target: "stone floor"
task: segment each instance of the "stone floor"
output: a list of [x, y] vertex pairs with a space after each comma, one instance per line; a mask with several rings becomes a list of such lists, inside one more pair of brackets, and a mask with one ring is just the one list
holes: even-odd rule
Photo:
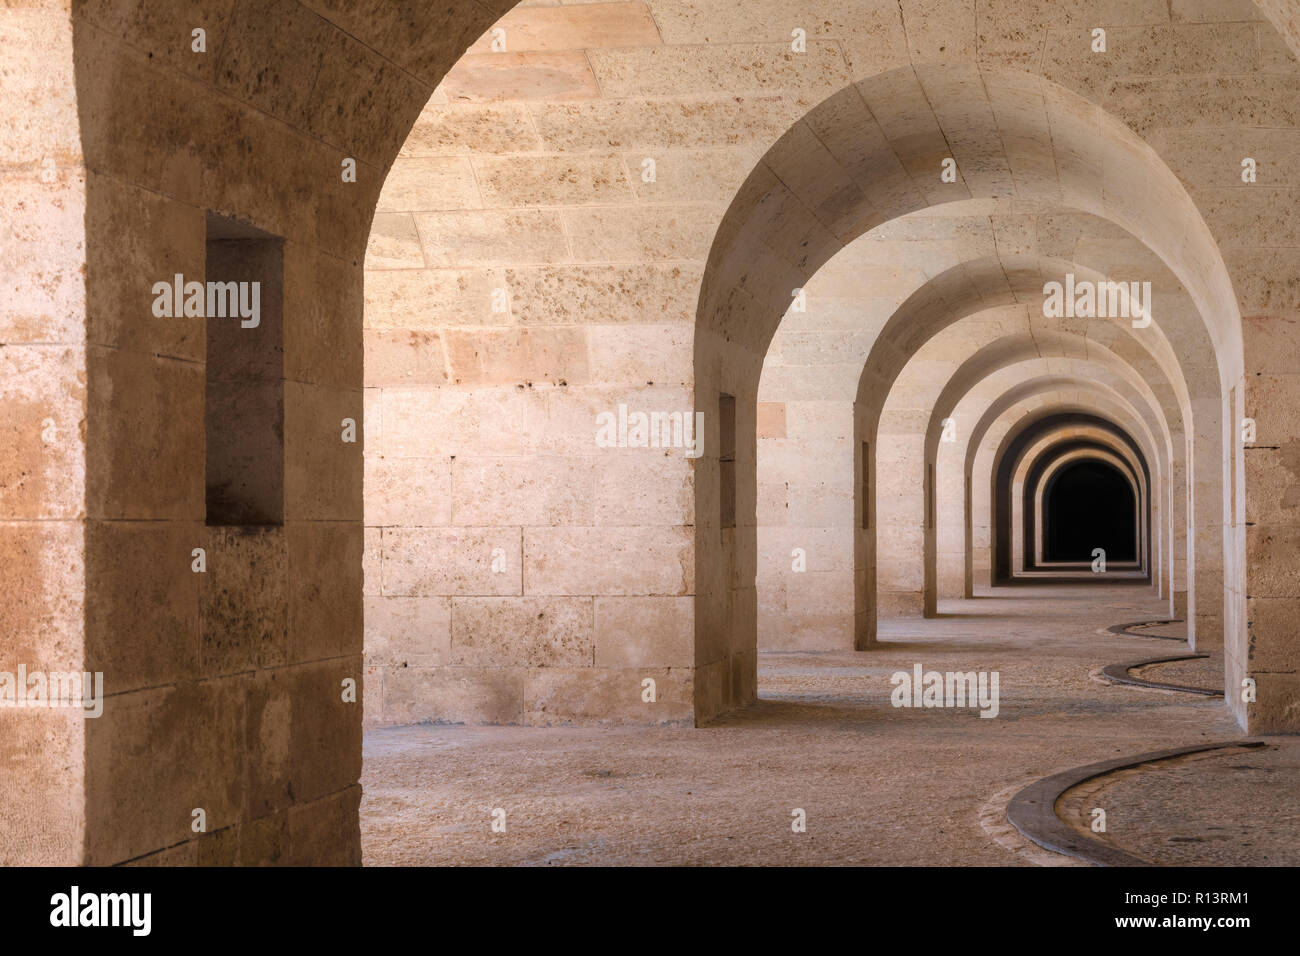
[[[1167, 661], [1129, 669], [1130, 675], [1152, 682], [1202, 688], [1223, 693], [1224, 658], [1221, 652], [1216, 652], [1207, 657], [1176, 661]], [[1189, 653], [1184, 645], [1173, 645], [1170, 654]]]
[[1093, 807], [1106, 810], [1106, 833], [1092, 835], [1142, 859], [1169, 865], [1300, 866], [1300, 739], [1272, 737], [1265, 748], [1225, 750], [1187, 756], [1114, 773], [1070, 791], [1058, 801], [1057, 814], [1079, 829], [1087, 829]]
[[[1014, 790], [1055, 771], [1126, 755], [1242, 737], [1220, 700], [1107, 684], [1094, 675], [1105, 664], [1173, 653], [1186, 646], [1169, 640], [1107, 633], [1108, 625], [1168, 616], [1147, 586], [1116, 584], [1103, 586], [1024, 586], [983, 592], [971, 601], [941, 601], [939, 618], [882, 621], [880, 647], [869, 652], [773, 653], [760, 656], [760, 703], [704, 728], [412, 726], [371, 731], [365, 739], [361, 819], [364, 863], [371, 865], [444, 864], [836, 864], [1023, 865], [1053, 861], [1001, 824], [1000, 808]], [[1110, 838], [1169, 863], [1296, 861], [1297, 750], [1281, 737], [1277, 751], [1187, 765], [1213, 770], [1213, 781], [1173, 768], [1137, 772], [1114, 784]], [[1000, 713], [989, 720], [970, 708], [894, 708], [891, 675], [920, 663], [925, 670], [999, 672]], [[1273, 794], [1292, 786], [1285, 812], [1269, 817], [1276, 800], [1235, 800], [1237, 790], [1263, 785]], [[807, 832], [791, 832], [795, 808], [806, 812]], [[492, 832], [492, 811], [505, 810], [506, 832]], [[1245, 840], [1266, 819], [1258, 839]]]

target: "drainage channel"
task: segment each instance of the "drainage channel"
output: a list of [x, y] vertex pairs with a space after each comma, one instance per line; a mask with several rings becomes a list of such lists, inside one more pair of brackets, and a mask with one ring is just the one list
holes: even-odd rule
[[1169, 624], [1182, 623], [1182, 619], [1155, 619], [1112, 625], [1105, 630], [1117, 635], [1176, 641], [1186, 641], [1184, 637], [1166, 635], [1137, 633], [1130, 629], [1161, 626]]
[[1043, 848], [1082, 860], [1097, 866], [1117, 866], [1146, 867], [1159, 865], [1085, 834], [1066, 824], [1055, 812], [1056, 802], [1069, 790], [1095, 778], [1118, 771], [1196, 753], [1229, 748], [1256, 748], [1266, 746], [1264, 741], [1233, 741], [1158, 751], [1086, 765], [1057, 773], [1029, 785], [1014, 796], [1006, 808], [1007, 819], [1024, 836]]
[[1101, 670], [1102, 675], [1113, 683], [1137, 686], [1144, 688], [1188, 693], [1206, 697], [1223, 697], [1223, 692], [1217, 689], [1153, 681], [1133, 676], [1129, 671], [1136, 668], [1164, 663], [1169, 663], [1207, 658], [1211, 655], [1204, 653], [1193, 653], [1181, 655], [1161, 657], [1108, 665]]

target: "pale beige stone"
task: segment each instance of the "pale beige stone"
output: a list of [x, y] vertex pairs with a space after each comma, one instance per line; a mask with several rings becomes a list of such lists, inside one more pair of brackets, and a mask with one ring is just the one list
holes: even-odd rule
[[525, 593], [539, 595], [677, 595], [691, 593], [693, 577], [689, 529], [666, 527], [620, 527], [616, 528], [526, 528], [523, 535]]
[[521, 593], [521, 533], [519, 529], [473, 528], [385, 528], [382, 540], [382, 593], [386, 596], [430, 597], [444, 595], [501, 595]]
[[[365, 598], [365, 625], [366, 659], [368, 663], [389, 667], [446, 665], [450, 657], [452, 602], [448, 597], [415, 598], [385, 596]], [[367, 700], [375, 688], [367, 687]], [[382, 693], [379, 699], [382, 713]]]
[[488, 210], [490, 211], [435, 212], [415, 216], [427, 265], [435, 268], [516, 265], [523, 263], [540, 264], [569, 260], [569, 248], [560, 216], [552, 210]]
[[[756, 699], [756, 642], [799, 633], [814, 650], [869, 647], [882, 612], [934, 613], [936, 563], [952, 588], [969, 518], [972, 573], [985, 571], [1004, 531], [989, 512], [995, 460], [1022, 425], [1067, 410], [1123, 423], [1147, 464], [1160, 594], [1186, 609], [1193, 646], [1225, 646], [1230, 681], [1258, 668], [1261, 702], [1226, 704], [1245, 730], [1294, 730], [1297, 709], [1288, 603], [1296, 598], [1290, 453], [1297, 429], [1295, 147], [1300, 22], [1284, 0], [1088, 0], [695, 2], [354, 4], [18, 3], [0, 15], [1, 224], [0, 393], [3, 632], [28, 660], [107, 664], [120, 682], [102, 724], [6, 719], [3, 770], [20, 782], [0, 812], [30, 850], [14, 863], [357, 863], [362, 708], [366, 721], [702, 723]], [[201, 280], [206, 211], [284, 239], [283, 363], [254, 387], [204, 391], [215, 362], [200, 318], [155, 318], [148, 289], [178, 272]], [[284, 412], [250, 469], [283, 464], [283, 526], [206, 527], [205, 466], [229, 447], [203, 431], [204, 413], [240, 405]], [[1041, 316], [1041, 283], [1069, 272], [1152, 280], [1156, 327]], [[594, 416], [622, 405], [706, 415], [704, 454], [596, 447]], [[452, 666], [450, 602], [481, 602], [473, 665]], [[550, 631], [529, 614], [546, 606], [592, 613], [590, 624]], [[928, 463], [937, 465], [936, 529], [921, 496]], [[364, 626], [380, 644], [414, 634], [366, 665]], [[934, 426], [951, 413], [964, 445], [948, 449]], [[196, 23], [208, 25], [209, 52], [195, 55], [185, 40]], [[201, 801], [213, 831], [194, 835], [186, 814]], [[1258, 420], [1258, 442], [1237, 452], [1243, 416]], [[735, 430], [720, 425], [719, 394], [735, 396]], [[208, 579], [187, 570], [196, 546], [208, 548]], [[1242, 156], [1260, 160], [1258, 184], [1240, 182]], [[718, 524], [734, 477], [735, 529]], [[485, 52], [503, 15], [508, 53]], [[794, 547], [806, 547], [810, 571], [786, 570]], [[658, 706], [639, 698], [646, 676], [661, 684]], [[496, 546], [510, 559], [501, 575], [483, 565]], [[790, 312], [794, 289], [808, 287], [810, 311]], [[339, 440], [343, 418], [361, 423], [357, 443]], [[719, 462], [723, 433], [735, 433], [734, 461]], [[1108, 30], [1106, 54], [1088, 48], [1097, 25]], [[807, 53], [790, 49], [793, 28], [807, 29]], [[937, 178], [947, 157], [957, 160], [958, 182]], [[338, 693], [357, 680], [361, 707]]]
[[506, 207], [547, 206], [627, 203], [633, 195], [628, 173], [621, 158], [616, 155], [600, 156], [532, 155], [527, 157], [479, 158], [474, 161], [474, 170], [485, 205]]
[[447, 458], [391, 457], [368, 456], [365, 460], [365, 489], [366, 499], [365, 520], [368, 528], [426, 526], [444, 526], [452, 523], [452, 462]]
[[456, 157], [411, 157], [398, 159], [390, 169], [384, 183], [377, 208], [379, 212], [423, 212], [480, 208], [485, 205], [484, 197], [480, 192], [475, 171], [468, 159]]
[[452, 605], [451, 663], [458, 666], [483, 667], [521, 666], [531, 668], [566, 667], [587, 667], [593, 664], [593, 614], [591, 598], [467, 598], [454, 598]]
[[516, 458], [458, 458], [451, 466], [452, 516], [456, 524], [464, 526], [498, 524], [528, 526], [587, 525], [593, 523], [593, 472], [589, 461], [531, 456]]
[[431, 101], [416, 121], [402, 147], [401, 156], [437, 156], [481, 153], [491, 155], [503, 153], [530, 151], [540, 146], [541, 141], [531, 125], [527, 109], [517, 104], [444, 106]]
[[526, 99], [567, 100], [591, 98], [600, 95], [600, 88], [583, 52], [503, 52], [471, 55], [460, 60], [441, 85], [451, 103]]
[[[622, 2], [584, 4], [576, 8], [561, 6], [516, 7], [499, 21], [496, 28], [503, 30], [505, 47], [508, 51], [557, 50], [570, 50], [596, 46], [624, 47], [642, 45], [654, 45], [660, 42], [658, 29], [647, 5], [642, 3]], [[492, 51], [493, 36], [489, 35], [480, 39], [468, 52], [473, 55]]]
[[595, 666], [611, 668], [649, 667], [688, 667], [693, 665], [694, 621], [692, 601], [688, 598], [644, 597], [603, 597], [595, 599]]

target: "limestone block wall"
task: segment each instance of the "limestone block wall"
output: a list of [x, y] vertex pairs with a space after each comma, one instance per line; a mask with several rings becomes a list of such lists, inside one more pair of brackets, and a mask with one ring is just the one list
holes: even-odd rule
[[935, 581], [936, 599], [965, 597], [965, 581], [967, 528], [971, 519], [970, 506], [973, 490], [969, 491], [964, 474], [964, 464], [954, 449], [964, 446], [964, 442], [943, 443], [935, 463], [936, 485]]
[[876, 472], [879, 477], [876, 490], [877, 540], [877, 606], [880, 617], [921, 617], [925, 611], [923, 591], [925, 528], [929, 513], [926, 501], [924, 424], [929, 420], [928, 410], [901, 410], [882, 412], [877, 438]]
[[1235, 421], [1225, 417], [1223, 406], [1229, 395], [1218, 399], [1204, 398], [1193, 402], [1195, 422], [1191, 437], [1194, 453], [1187, 474], [1187, 496], [1193, 503], [1193, 532], [1197, 546], [1190, 558], [1189, 572], [1196, 584], [1186, 600], [1189, 640], [1196, 649], [1214, 651], [1224, 646], [1224, 606], [1225, 598], [1223, 542], [1229, 533], [1226, 527], [1231, 506], [1228, 502], [1234, 493], [1231, 475], [1225, 473], [1225, 461], [1235, 460], [1235, 447], [1240, 445], [1241, 415], [1235, 418], [1236, 429], [1226, 444], [1220, 436], [1221, 423]]
[[[0, 518], [0, 669], [13, 679], [20, 673], [83, 672], [85, 659], [85, 509], [86, 413], [85, 258], [86, 174], [74, 93], [72, 24], [60, 11], [30, 7], [6, 12], [0, 20], [0, 201], [0, 272], [5, 286], [0, 301]], [[75, 709], [0, 709], [0, 864], [71, 865], [81, 861], [84, 833], [85, 718]]]
[[[363, 151], [358, 183], [341, 180], [339, 148], [322, 143], [312, 103], [222, 84], [260, 38], [260, 26], [230, 22], [218, 57], [194, 58], [182, 33], [160, 23], [157, 37], [92, 13], [78, 28], [92, 194], [87, 227], [91, 236], [132, 235], [131, 245], [92, 245], [88, 267], [89, 418], [87, 669], [104, 671], [109, 696], [103, 717], [88, 726], [87, 817], [96, 823], [85, 850], [88, 863], [142, 859], [171, 863], [316, 860], [357, 863], [361, 708], [361, 436], [345, 443], [345, 418], [361, 423], [359, 228], [378, 189]], [[281, 239], [280, 288], [263, 278], [267, 309], [274, 295], [282, 312], [280, 360], [268, 378], [280, 390], [279, 447], [265, 447], [241, 467], [280, 470], [279, 520], [268, 526], [214, 523], [205, 492], [205, 460], [220, 451], [205, 442], [205, 413], [213, 414], [208, 324], [230, 319], [159, 319], [150, 313], [150, 285], [177, 274], [204, 282], [210, 211]], [[123, 88], [150, 105], [150, 132], [138, 144], [124, 138], [120, 124], [134, 124], [110, 98]], [[237, 407], [256, 401], [256, 384], [242, 383], [224, 397]], [[249, 184], [258, 175], [294, 185], [295, 193]], [[204, 811], [204, 829], [194, 830], [194, 810]], [[320, 76], [315, 95], [328, 96], [329, 83]], [[196, 547], [206, 554], [202, 571], [193, 564]], [[286, 82], [298, 64], [284, 64]]]
[[[1294, 703], [1300, 693], [1300, 656], [1294, 642], [1277, 641], [1276, 635], [1296, 633], [1294, 623], [1300, 615], [1300, 581], [1294, 554], [1300, 545], [1300, 518], [1294, 505], [1296, 476], [1289, 465], [1300, 436], [1291, 389], [1300, 386], [1290, 363], [1300, 359], [1300, 349], [1289, 337], [1296, 327], [1296, 298], [1276, 287], [1269, 290], [1270, 311], [1248, 320], [1247, 368], [1260, 372], [1232, 390], [1232, 405], [1226, 409], [1225, 447], [1233, 450], [1222, 463], [1232, 502], [1223, 531], [1227, 540], [1243, 547], [1228, 557], [1224, 572], [1225, 580], [1238, 559], [1244, 564], [1246, 592], [1231, 588], [1224, 606], [1225, 619], [1245, 624], [1251, 639], [1245, 647], [1226, 647], [1229, 704], [1253, 726], [1266, 726], [1281, 732], [1300, 732], [1300, 709]], [[1243, 443], [1240, 423], [1245, 417], [1256, 421], [1256, 442]], [[1254, 681], [1253, 687], [1242, 686], [1246, 677]]]
[[[791, 59], [785, 52], [791, 21], [810, 11], [770, 6], [738, 19], [731, 10], [697, 10], [685, 4], [651, 4], [649, 19], [632, 10], [600, 10], [603, 25], [622, 45], [601, 49], [573, 19], [592, 14], [552, 8], [520, 8], [515, 26], [503, 21], [508, 53], [495, 53], [481, 40], [460, 81], [443, 89], [449, 106], [481, 100], [496, 103], [519, 97], [518, 71], [545, 64], [545, 75], [534, 77], [529, 85], [566, 104], [617, 96], [623, 114], [652, 115], [637, 99], [671, 100], [687, 89], [724, 81], [731, 91], [770, 93], [793, 91], [805, 100], [850, 75], [866, 75], [915, 57], [980, 61], [983, 65], [1031, 67], [1035, 51], [1047, 51], [1042, 69], [1049, 78], [1123, 113], [1133, 130], [1158, 137], [1165, 132], [1124, 97], [1143, 77], [1158, 76], [1163, 95], [1197, 80], [1182, 77], [1182, 65], [1196, 60], [1198, 70], [1228, 69], [1270, 98], [1281, 88], [1273, 78], [1292, 69], [1290, 57], [1271, 26], [1248, 9], [1148, 8], [1096, 17], [1122, 41], [1115, 57], [1090, 58], [1085, 43], [1084, 10], [1071, 10], [1059, 24], [1041, 10], [1026, 23], [1018, 13], [1013, 31], [1001, 13], [985, 14], [984, 43], [969, 42], [975, 20], [959, 16], [923, 17], [905, 9], [901, 15], [918, 20], [912, 33], [902, 32], [893, 8], [818, 11], [808, 57]], [[752, 260], [772, 267], [761, 282], [785, 297], [804, 274], [797, 241], [754, 240]], [[1108, 187], [1120, 210], [1140, 181], [1149, 194], [1150, 184], [1142, 175], [1115, 178], [1115, 169], [1137, 169], [1133, 151], [1116, 149], [1106, 153]], [[768, 167], [792, 182], [817, 163], [815, 142], [806, 150], [781, 152]], [[1023, 195], [1051, 195], [1057, 179], [1050, 171], [1040, 176], [1039, 156], [1023, 163], [1017, 158]], [[1087, 146], [1082, 167], [1063, 156], [1058, 164], [1080, 186], [1090, 179], [1084, 167], [1102, 156]], [[1221, 273], [1196, 291], [1201, 305], [1224, 301], [1226, 289]], [[1198, 153], [1196, 145], [1161, 143], [1174, 166]], [[1145, 221], [1121, 217], [1127, 225], [1151, 234], [1169, 224], [1154, 214]], [[998, 175], [981, 173], [970, 180], [980, 189], [997, 185]], [[716, 396], [703, 394], [697, 368], [695, 383], [699, 404], [708, 405]], [[593, 156], [587, 170], [599, 166], [607, 175], [614, 166]], [[1233, 346], [1225, 342], [1225, 364], [1232, 365]], [[482, 191], [485, 180], [474, 168], [474, 186]], [[510, 48], [512, 31], [524, 46]], [[614, 230], [636, 217], [621, 217]], [[753, 283], [744, 293], [755, 301]], [[659, 45], [647, 25], [658, 30]], [[605, 142], [600, 149], [624, 145]], [[1178, 267], [1189, 275], [1185, 260]]]
[[[1252, 677], [1257, 696], [1228, 695], [1234, 714], [1251, 730], [1297, 729], [1295, 472], [1297, 274], [1295, 21], [1283, 4], [1144, 3], [1098, 10], [1088, 3], [970, 8], [906, 2], [695, 4], [683, 1], [519, 7], [506, 22], [506, 53], [479, 39], [509, 2], [410, 4], [192, 2], [65, 4], [56, 0], [5, 6], [0, 197], [6, 228], [1, 420], [16, 449], [0, 483], [6, 653], [105, 673], [106, 715], [95, 722], [6, 715], [6, 768], [44, 753], [2, 807], [26, 828], [36, 808], [62, 822], [55, 834], [18, 852], [49, 862], [355, 862], [361, 715], [338, 688], [363, 674], [361, 576], [384, 621], [367, 707], [388, 720], [390, 669], [433, 685], [459, 666], [467, 680], [502, 682], [507, 718], [551, 721], [620, 714], [627, 672], [664, 667], [664, 714], [700, 721], [754, 698], [757, 534], [753, 521], [759, 372], [769, 339], [793, 289], [868, 227], [932, 202], [1003, 195], [1105, 212], [1167, 259], [1204, 317], [1214, 346], [1197, 367], [1221, 380], [1195, 430], [1188, 500], [1211, 505], [1196, 537], [1238, 549], [1189, 570], [1222, 581], [1229, 679]], [[203, 276], [208, 212], [255, 227], [283, 242], [283, 523], [272, 530], [209, 529], [205, 508], [206, 326], [194, 317], [159, 322], [148, 310], [153, 282]], [[650, 399], [660, 408], [705, 413], [706, 453], [687, 468], [671, 456], [592, 453], [596, 414]], [[395, 511], [363, 534], [361, 444], [377, 484], [442, 488], [438, 495], [394, 495]], [[693, 597], [694, 618], [668, 617], [642, 649], [639, 600], [671, 615]], [[720, 394], [735, 398], [735, 461], [720, 459]], [[970, 178], [944, 189], [934, 182], [934, 160], [951, 149]], [[378, 378], [362, 393], [363, 260], [368, 260], [365, 349]], [[503, 521], [486, 521], [468, 487], [501, 494]], [[394, 719], [445, 719], [420, 691]], [[1114, 52], [1094, 58], [1086, 41], [1092, 25], [1109, 29]], [[722, 520], [723, 476], [734, 472], [735, 528]], [[868, 535], [855, 518], [856, 565], [872, 567]], [[468, 644], [456, 642], [456, 621], [487, 621]], [[370, 222], [391, 162], [405, 143], [380, 214]], [[675, 677], [676, 635], [686, 631], [694, 646]], [[1242, 152], [1259, 160], [1259, 183], [1240, 180]], [[1188, 614], [1209, 632], [1216, 608], [1196, 602]], [[533, 610], [564, 622], [540, 638]], [[806, 52], [790, 50], [791, 26], [808, 29]], [[355, 445], [339, 439], [344, 418], [361, 424]], [[478, 41], [457, 75], [437, 89], [451, 64]], [[1255, 442], [1238, 437], [1245, 416], [1259, 423]], [[523, 634], [501, 665], [502, 633]], [[192, 571], [193, 548], [206, 549], [207, 571]], [[875, 425], [849, 443], [857, 460]], [[783, 139], [751, 177], [752, 159]], [[933, 63], [979, 65], [950, 74]]]
[[[361, 257], [382, 170], [429, 90], [408, 77], [409, 101], [385, 82], [378, 58], [348, 33], [301, 7], [288, 7], [276, 33], [252, 6], [211, 3], [178, 10], [120, 4], [78, 5], [71, 17], [57, 5], [4, 13], [5, 43], [42, 63], [30, 70], [61, 89], [37, 108], [30, 90], [18, 100], [26, 122], [76, 121], [81, 154], [70, 135], [21, 144], [23, 177], [53, 156], [58, 212], [42, 221], [68, 221], [68, 233], [37, 238], [49, 267], [18, 271], [36, 278], [47, 301], [15, 317], [50, 357], [62, 341], [68, 352], [49, 368], [66, 385], [40, 390], [60, 403], [45, 412], [69, 443], [49, 455], [48, 516], [84, 522], [46, 555], [62, 572], [44, 576], [42, 635], [54, 636], [69, 617], [81, 623], [59, 635], [64, 660], [104, 676], [104, 714], [44, 740], [78, 808], [48, 859], [93, 863], [357, 863], [362, 675], [361, 648], [361, 444], [343, 441], [345, 418], [361, 426]], [[205, 485], [208, 327], [202, 316], [161, 317], [151, 308], [158, 281], [205, 281], [212, 214], [274, 238], [282, 257], [266, 287], [281, 311], [276, 367], [259, 382], [275, 390], [279, 453], [258, 453], [246, 465], [281, 472], [275, 523], [211, 525]], [[381, 93], [339, 109], [354, 86]], [[84, 445], [84, 486], [67, 475]], [[357, 182], [340, 178], [342, 157], [356, 159]], [[84, 598], [57, 596], [81, 578]], [[195, 50], [191, 31], [203, 26], [209, 42]], [[41, 30], [14, 29], [29, 16]], [[76, 91], [76, 112], [59, 112]], [[84, 301], [71, 290], [84, 281]]]
[[759, 513], [758, 539], [759, 647], [763, 649], [835, 649], [850, 646], [854, 632], [854, 525], [855, 483], [852, 404], [844, 401], [790, 401], [759, 404], [758, 435]]
[[[989, 586], [989, 536], [991, 452], [1015, 423], [1033, 413], [1054, 407], [1077, 408], [1087, 401], [1132, 432], [1141, 433], [1140, 420], [1130, 404], [1113, 388], [1098, 381], [1085, 386], [1060, 374], [1026, 379], [1009, 389], [1000, 372], [970, 392], [954, 410], [954, 418], [970, 423], [971, 434], [962, 442], [940, 443], [937, 463], [938, 481], [938, 597], [972, 597], [974, 585]], [[1166, 560], [1160, 578], [1167, 589], [1171, 565]], [[1076, 369], [1075, 377], [1095, 376], [1097, 372]], [[1168, 511], [1156, 503], [1157, 513]]]
[[[1296, 548], [1300, 546], [1300, 513], [1294, 505], [1297, 474], [1290, 466], [1300, 435], [1295, 415], [1300, 349], [1294, 334], [1300, 314], [1296, 264], [1300, 261], [1300, 236], [1288, 225], [1300, 182], [1293, 164], [1275, 164], [1271, 171], [1277, 188], [1259, 199], [1269, 208], [1253, 224], [1242, 216], [1225, 222], [1225, 257], [1250, 271], [1253, 281], [1236, 286], [1244, 325], [1246, 378], [1226, 383], [1222, 438], [1222, 486], [1227, 489], [1222, 535], [1225, 544], [1221, 572], [1225, 585], [1221, 615], [1226, 635], [1247, 634], [1247, 640], [1225, 643], [1226, 702], [1241, 722], [1254, 732], [1300, 732], [1300, 643], [1294, 640], [1300, 615], [1300, 578], [1294, 573]], [[1259, 6], [1294, 50], [1300, 49], [1300, 20], [1293, 5], [1280, 0], [1259, 0]], [[1246, 145], [1252, 149], [1277, 142], [1279, 137], [1295, 143], [1295, 133], [1258, 130]], [[1204, 185], [1231, 189], [1226, 195], [1239, 196], [1239, 181], [1226, 179], [1217, 171], [1202, 173]], [[1273, 57], [1273, 65], [1293, 78], [1298, 74], [1295, 56]], [[1219, 608], [1197, 605], [1195, 612], [1199, 635], [1203, 615], [1212, 628]], [[1267, 249], [1250, 238], [1251, 229], [1263, 226], [1272, 237]], [[1255, 442], [1244, 440], [1245, 418], [1256, 420]], [[1292, 86], [1291, 109], [1300, 108]]]
[[[722, 44], [704, 54], [697, 45], [700, 12], [675, 3], [618, 2], [567, 6], [529, 5], [513, 11], [476, 42], [433, 93], [385, 180], [366, 258], [366, 595], [367, 719], [374, 724], [431, 721], [544, 724], [588, 721], [683, 722], [708, 718], [694, 698], [713, 693], [692, 679], [700, 665], [731, 675], [733, 666], [697, 649], [697, 634], [709, 628], [697, 618], [697, 482], [717, 461], [718, 391], [701, 388], [692, 369], [696, 307], [708, 249], [727, 203], [765, 148], [799, 113], [847, 75], [836, 44], [814, 44], [812, 56], [794, 58], [787, 44]], [[682, 447], [605, 447], [597, 440], [602, 415], [632, 422], [619, 440], [638, 445], [635, 415], [683, 416], [693, 436], [696, 412], [704, 416], [703, 458]], [[742, 543], [734, 586], [740, 620], [753, 620], [753, 546]], [[753, 421], [755, 397], [737, 394], [737, 411]], [[654, 703], [642, 698], [646, 679], [657, 684]]]
[[951, 422], [949, 433], [956, 442], [972, 424], [940, 411], [938, 404], [946, 387], [964, 363], [1007, 332], [1028, 327], [1024, 306], [1013, 305], [990, 308], [939, 331], [915, 353], [885, 396], [880, 414], [877, 493], [879, 514], [877, 552], [879, 572], [877, 594], [881, 616], [918, 616], [935, 614], [935, 593], [926, 594], [927, 567], [938, 561], [939, 502], [952, 488], [950, 478], [946, 487], [929, 450], [936, 437], [942, 438], [945, 418]]

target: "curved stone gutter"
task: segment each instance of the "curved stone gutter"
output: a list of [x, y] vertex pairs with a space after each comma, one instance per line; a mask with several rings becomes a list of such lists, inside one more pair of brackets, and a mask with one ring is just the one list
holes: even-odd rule
[[1131, 675], [1129, 671], [1134, 668], [1156, 664], [1208, 658], [1207, 653], [1193, 653], [1181, 655], [1162, 657], [1108, 665], [1101, 670], [1102, 676], [1115, 683], [1125, 684], [1152, 689], [1189, 693], [1207, 697], [1223, 697], [1222, 691], [1209, 688], [1151, 681]]
[[1119, 866], [1144, 867], [1159, 865], [1089, 836], [1066, 824], [1055, 812], [1055, 804], [1068, 790], [1099, 776], [1145, 764], [1206, 751], [1228, 748], [1265, 746], [1264, 741], [1233, 741], [1165, 750], [1091, 764], [1057, 773], [1029, 785], [1011, 799], [1006, 811], [1008, 821], [1027, 838], [1043, 848], [1099, 866]]
[[1114, 625], [1105, 629], [1109, 632], [1118, 635], [1185, 642], [1186, 638], [1164, 635], [1134, 633], [1128, 629], [1136, 627], [1145, 627], [1175, 623], [1180, 623], [1182, 619], [1158, 619], [1154, 620], [1146, 620]]

